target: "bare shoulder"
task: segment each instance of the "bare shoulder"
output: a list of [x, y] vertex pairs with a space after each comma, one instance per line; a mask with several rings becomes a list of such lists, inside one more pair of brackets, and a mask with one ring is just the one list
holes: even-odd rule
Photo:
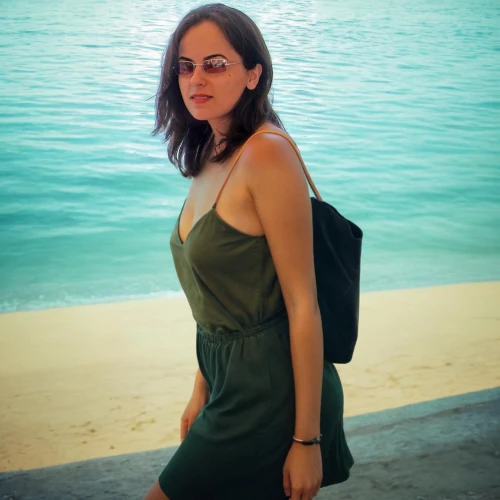
[[273, 125], [265, 125], [258, 130], [275, 131], [280, 132], [290, 139], [290, 141], [284, 137], [273, 133], [260, 133], [251, 138], [246, 145], [242, 155], [244, 165], [245, 173], [249, 186], [257, 182], [261, 182], [266, 179], [271, 182], [284, 176], [288, 178], [294, 177], [298, 180], [304, 177], [303, 171], [300, 160], [294, 148], [290, 142], [294, 140], [284, 131]]
[[[259, 133], [250, 139], [245, 147], [246, 159], [261, 159], [269, 155], [276, 156], [289, 155], [291, 158], [297, 155], [290, 141], [294, 142], [290, 135], [283, 130], [275, 126], [266, 125], [258, 129]], [[271, 132], [278, 132], [286, 136], [289, 140], [282, 136]]]

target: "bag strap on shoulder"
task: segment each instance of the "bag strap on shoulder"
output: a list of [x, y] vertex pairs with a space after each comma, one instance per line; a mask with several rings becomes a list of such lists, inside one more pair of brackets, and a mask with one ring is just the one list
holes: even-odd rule
[[289, 136], [283, 132], [276, 131], [272, 130], [260, 130], [251, 135], [245, 142], [239, 151], [227, 175], [225, 180], [220, 189], [215, 202], [214, 206], [216, 205], [226, 184], [233, 169], [241, 155], [247, 143], [255, 136], [262, 133], [269, 133], [282, 136], [287, 140], [295, 150], [301, 163], [304, 173], [309, 184], [316, 198], [321, 201], [322, 198], [313, 181], [305, 165], [297, 146], [293, 140], [289, 138]]

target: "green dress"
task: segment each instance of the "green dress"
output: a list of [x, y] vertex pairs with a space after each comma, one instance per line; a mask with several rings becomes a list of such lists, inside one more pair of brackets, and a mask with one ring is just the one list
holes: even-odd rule
[[[208, 402], [192, 425], [187, 435], [159, 477], [160, 487], [170, 500], [284, 500], [282, 469], [292, 442], [295, 413], [293, 367], [291, 358], [288, 320], [281, 288], [265, 236], [254, 236], [243, 233], [224, 221], [216, 210], [217, 202], [226, 183], [226, 179], [213, 206], [193, 227], [183, 243], [179, 235], [179, 216], [170, 238], [170, 245], [177, 274], [196, 321], [196, 352], [200, 370], [208, 384], [210, 395]], [[348, 479], [354, 461], [346, 442], [343, 426], [343, 390], [335, 365], [324, 362], [320, 423], [322, 439], [323, 486], [342, 482]], [[227, 177], [231, 174], [238, 155]]]

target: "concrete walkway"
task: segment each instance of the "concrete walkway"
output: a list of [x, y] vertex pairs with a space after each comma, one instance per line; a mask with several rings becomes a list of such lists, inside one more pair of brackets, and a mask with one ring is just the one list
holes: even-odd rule
[[[317, 500], [500, 500], [500, 387], [492, 389], [349, 418], [345, 419], [345, 429], [349, 445], [356, 461], [351, 477], [347, 482], [323, 489]], [[0, 500], [82, 500], [86, 499], [107, 500], [141, 500], [175, 449], [160, 450], [85, 461], [39, 469], [4, 473], [0, 474]]]

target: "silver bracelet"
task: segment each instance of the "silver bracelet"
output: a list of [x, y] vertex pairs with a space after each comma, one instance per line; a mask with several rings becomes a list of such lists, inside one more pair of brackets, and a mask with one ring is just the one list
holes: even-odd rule
[[322, 436], [322, 434], [320, 434], [320, 435], [311, 440], [303, 440], [299, 439], [294, 436], [293, 437], [293, 441], [297, 442], [304, 445], [310, 445], [319, 444], [321, 440]]

